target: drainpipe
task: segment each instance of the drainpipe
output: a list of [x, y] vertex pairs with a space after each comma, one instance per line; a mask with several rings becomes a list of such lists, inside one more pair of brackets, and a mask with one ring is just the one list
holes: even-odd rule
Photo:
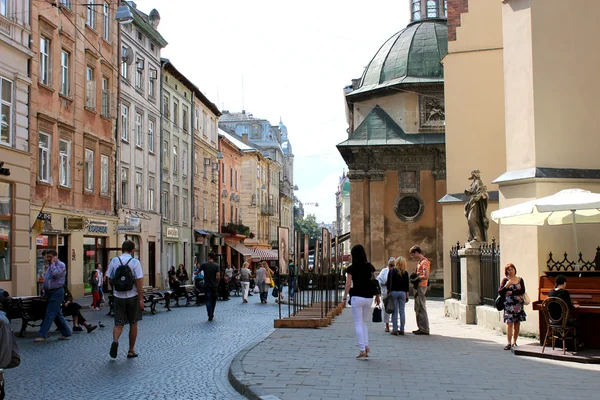
[[194, 185], [195, 174], [193, 161], [195, 152], [195, 148], [194, 144], [195, 140], [194, 126], [195, 106], [195, 95], [193, 91], [191, 91], [190, 105], [191, 105], [189, 114], [190, 120], [189, 131], [191, 134], [191, 142], [190, 151], [188, 154], [188, 159], [187, 163], [188, 167], [188, 176], [190, 180], [188, 191], [188, 201], [189, 219], [191, 235], [190, 244], [191, 268], [192, 276], [195, 266], [193, 261], [195, 250], [195, 237], [194, 222], [195, 218], [194, 211], [195, 200]]
[[160, 131], [159, 138], [160, 143], [159, 144], [159, 196], [160, 200], [159, 204], [160, 216], [160, 236], [159, 240], [160, 244], [160, 265], [161, 277], [164, 283], [165, 272], [163, 268], [164, 238], [163, 232], [164, 228], [164, 222], [163, 217], [165, 210], [163, 210], [163, 162], [164, 164], [163, 155], [163, 145], [164, 141], [163, 132], [163, 123], [165, 112], [164, 108], [163, 93], [164, 87], [163, 89], [164, 75], [162, 61], [159, 56], [160, 70], [159, 98], [160, 104], [160, 120], [159, 127]]
[[[114, 212], [118, 219], [119, 217], [119, 203], [120, 185], [118, 185], [120, 174], [119, 175], [120, 167], [121, 147], [120, 143], [119, 126], [119, 112], [121, 105], [121, 83], [120, 68], [117, 68], [117, 106], [115, 122], [115, 138], [116, 144], [115, 167], [115, 174], [114, 207]], [[118, 61], [120, 58], [120, 54], [122, 46], [121, 39], [121, 33], [122, 25], [118, 22], [117, 36], [117, 47]], [[117, 242], [119, 235], [117, 232]]]

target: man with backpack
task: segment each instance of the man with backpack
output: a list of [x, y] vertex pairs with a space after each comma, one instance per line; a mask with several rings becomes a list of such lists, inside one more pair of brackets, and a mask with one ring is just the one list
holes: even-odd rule
[[122, 243], [122, 255], [112, 259], [109, 265], [107, 273], [111, 287], [113, 288], [114, 304], [114, 315], [115, 325], [113, 331], [113, 342], [110, 349], [110, 358], [116, 358], [118, 350], [118, 342], [125, 324], [130, 324], [129, 337], [129, 350], [126, 358], [134, 358], [139, 356], [135, 351], [135, 344], [138, 331], [137, 322], [142, 319], [142, 312], [144, 308], [144, 302], [142, 285], [143, 273], [141, 263], [136, 259], [132, 255], [135, 249], [135, 245], [133, 241], [127, 240]]

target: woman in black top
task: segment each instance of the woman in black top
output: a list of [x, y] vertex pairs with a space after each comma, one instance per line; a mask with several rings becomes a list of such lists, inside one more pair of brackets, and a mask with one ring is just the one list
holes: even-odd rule
[[186, 283], [188, 280], [188, 276], [187, 271], [184, 266], [183, 264], [179, 264], [177, 274], [176, 273], [177, 278], [182, 285]]
[[367, 261], [366, 253], [362, 245], [356, 245], [351, 249], [352, 263], [346, 270], [347, 275], [344, 296], [345, 302], [352, 286], [351, 293], [351, 302], [353, 318], [360, 351], [356, 358], [360, 359], [368, 357], [370, 351], [368, 337], [368, 332], [366, 322], [369, 319], [373, 297], [376, 296], [376, 304], [380, 305], [380, 296], [373, 291], [375, 286], [373, 283], [375, 269], [372, 264]]
[[[393, 329], [391, 333], [393, 335], [404, 335], [405, 319], [405, 305], [408, 299], [409, 285], [409, 276], [406, 270], [407, 264], [405, 257], [399, 256], [395, 262], [395, 268], [392, 269], [388, 275], [387, 286], [388, 293], [391, 294], [394, 306], [394, 310], [392, 316]], [[400, 318], [400, 330], [398, 330], [398, 315]]]

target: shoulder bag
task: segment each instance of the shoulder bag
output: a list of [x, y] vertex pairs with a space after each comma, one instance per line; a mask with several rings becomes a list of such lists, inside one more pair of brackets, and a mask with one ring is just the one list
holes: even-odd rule
[[379, 323], [383, 321], [382, 315], [382, 311], [379, 305], [378, 305], [374, 308], [372, 316], [372, 322], [377, 323]]
[[505, 297], [499, 294], [496, 298], [495, 301], [495, 308], [499, 311], [503, 311], [504, 309], [504, 307]]

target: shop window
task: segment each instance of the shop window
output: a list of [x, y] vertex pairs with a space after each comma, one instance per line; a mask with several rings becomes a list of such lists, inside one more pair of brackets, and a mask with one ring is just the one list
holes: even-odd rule
[[0, 182], [0, 281], [11, 280], [11, 245], [12, 213], [12, 186], [8, 183]]
[[96, 264], [100, 263], [104, 269], [107, 265], [107, 261], [105, 257], [106, 238], [102, 237], [83, 237], [83, 279], [85, 292], [90, 292], [91, 288], [89, 281], [92, 271], [96, 269]]

